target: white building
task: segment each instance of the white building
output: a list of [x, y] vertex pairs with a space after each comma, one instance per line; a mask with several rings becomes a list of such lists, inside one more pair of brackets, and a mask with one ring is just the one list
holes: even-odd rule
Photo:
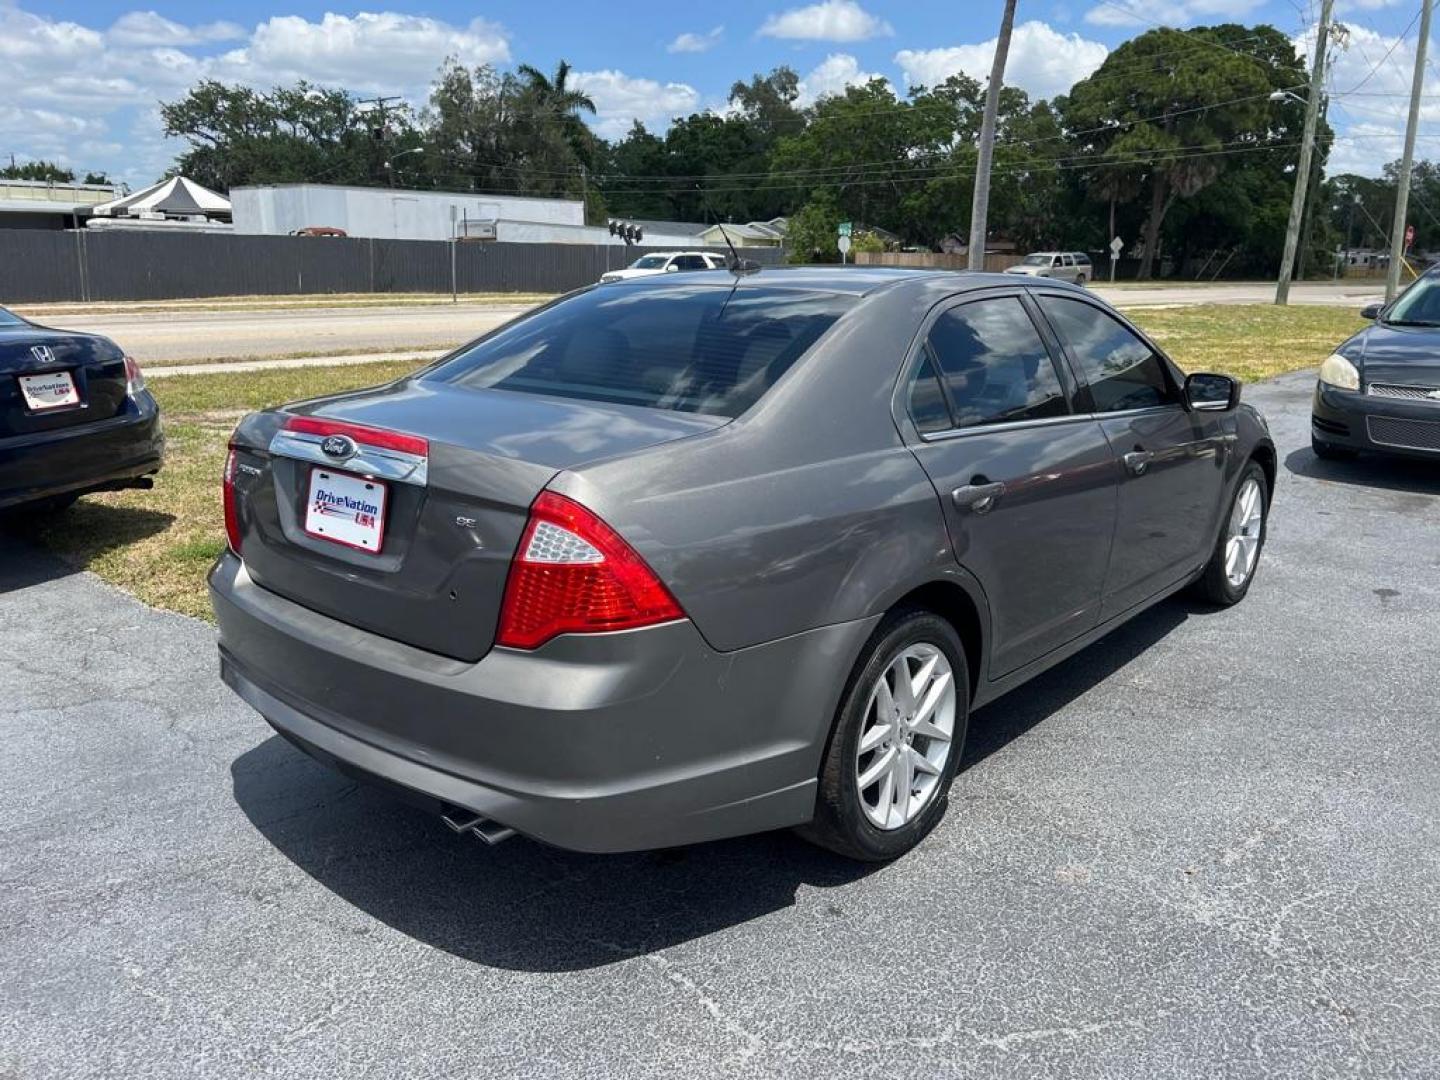
[[[296, 183], [238, 187], [230, 191], [235, 232], [243, 234], [284, 235], [308, 228], [337, 228], [349, 236], [382, 239], [448, 240], [453, 236], [470, 236], [509, 242], [532, 243], [624, 244], [603, 226], [585, 226], [583, 203], [579, 200]], [[694, 245], [694, 236], [646, 233], [644, 242], [647, 246]]]

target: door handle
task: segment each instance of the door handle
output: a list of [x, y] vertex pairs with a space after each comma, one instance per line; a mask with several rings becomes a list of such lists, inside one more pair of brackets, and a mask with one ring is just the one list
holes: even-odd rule
[[1128, 472], [1137, 477], [1144, 474], [1154, 457], [1153, 453], [1138, 449], [1122, 456], [1122, 460]]
[[953, 504], [959, 509], [977, 514], [987, 514], [1006, 490], [1003, 482], [982, 482], [967, 485], [954, 489], [951, 495]]

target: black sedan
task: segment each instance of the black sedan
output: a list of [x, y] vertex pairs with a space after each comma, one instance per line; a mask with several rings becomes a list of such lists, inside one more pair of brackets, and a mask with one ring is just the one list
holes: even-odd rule
[[1362, 316], [1375, 321], [1342, 344], [1321, 366], [1312, 408], [1312, 446], [1317, 456], [1327, 459], [1347, 457], [1360, 450], [1440, 460], [1440, 275], [1432, 269], [1388, 306], [1373, 305], [1362, 310]]
[[146, 389], [139, 366], [110, 340], [99, 336], [41, 327], [0, 307], [0, 511], [23, 504], [30, 510], [63, 508], [86, 492], [148, 486], [161, 466], [164, 442], [158, 405]]

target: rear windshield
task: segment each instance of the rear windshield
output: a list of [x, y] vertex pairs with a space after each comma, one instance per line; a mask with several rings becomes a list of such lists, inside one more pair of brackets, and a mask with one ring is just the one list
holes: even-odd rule
[[427, 373], [424, 378], [460, 385], [628, 404], [733, 417], [750, 408], [853, 302], [852, 296], [757, 287], [672, 286], [658, 289], [592, 289], [552, 305], [501, 330]]

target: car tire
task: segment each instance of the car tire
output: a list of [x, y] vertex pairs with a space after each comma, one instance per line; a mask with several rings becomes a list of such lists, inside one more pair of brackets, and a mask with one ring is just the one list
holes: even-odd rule
[[[1196, 584], [1201, 596], [1218, 606], [1230, 606], [1242, 600], [1248, 592], [1258, 568], [1268, 527], [1270, 491], [1265, 472], [1258, 462], [1251, 460], [1242, 471], [1221, 526], [1214, 551]], [[1253, 542], [1253, 555], [1249, 556], [1243, 575], [1236, 575], [1237, 566], [1231, 561], [1237, 557], [1231, 542], [1237, 539], [1238, 526], [1243, 526], [1244, 541]], [[1259, 500], [1257, 522], [1251, 521], [1248, 500], [1252, 491]]]
[[1356, 452], [1348, 448], [1343, 447], [1318, 439], [1312, 435], [1311, 443], [1312, 451], [1317, 458], [1329, 461], [1350, 460], [1356, 457]]
[[[813, 821], [797, 831], [806, 839], [843, 856], [864, 862], [884, 862], [899, 857], [920, 842], [943, 816], [950, 787], [963, 754], [969, 707], [969, 674], [962, 642], [951, 623], [926, 609], [908, 609], [888, 615], [868, 640], [847, 682], [819, 774], [816, 812]], [[913, 711], [920, 712], [933, 691], [939, 704], [927, 714], [931, 724], [941, 728], [949, 724], [949, 740], [937, 772], [932, 772], [943, 741], [909, 728], [901, 716], [894, 719], [896, 738], [861, 752], [861, 739], [879, 732], [879, 681], [895, 686], [900, 667], [922, 678], [931, 657], [938, 659]], [[898, 797], [887, 801], [884, 773], [890, 773], [890, 794], [899, 790], [900, 777], [909, 774], [913, 802], [902, 805]], [[883, 778], [861, 787], [866, 771], [879, 771]], [[883, 828], [874, 818], [888, 812], [893, 820]], [[884, 760], [898, 761], [900, 773], [884, 765]], [[896, 709], [903, 708], [900, 695], [893, 696]], [[922, 758], [924, 768], [913, 765]]]

